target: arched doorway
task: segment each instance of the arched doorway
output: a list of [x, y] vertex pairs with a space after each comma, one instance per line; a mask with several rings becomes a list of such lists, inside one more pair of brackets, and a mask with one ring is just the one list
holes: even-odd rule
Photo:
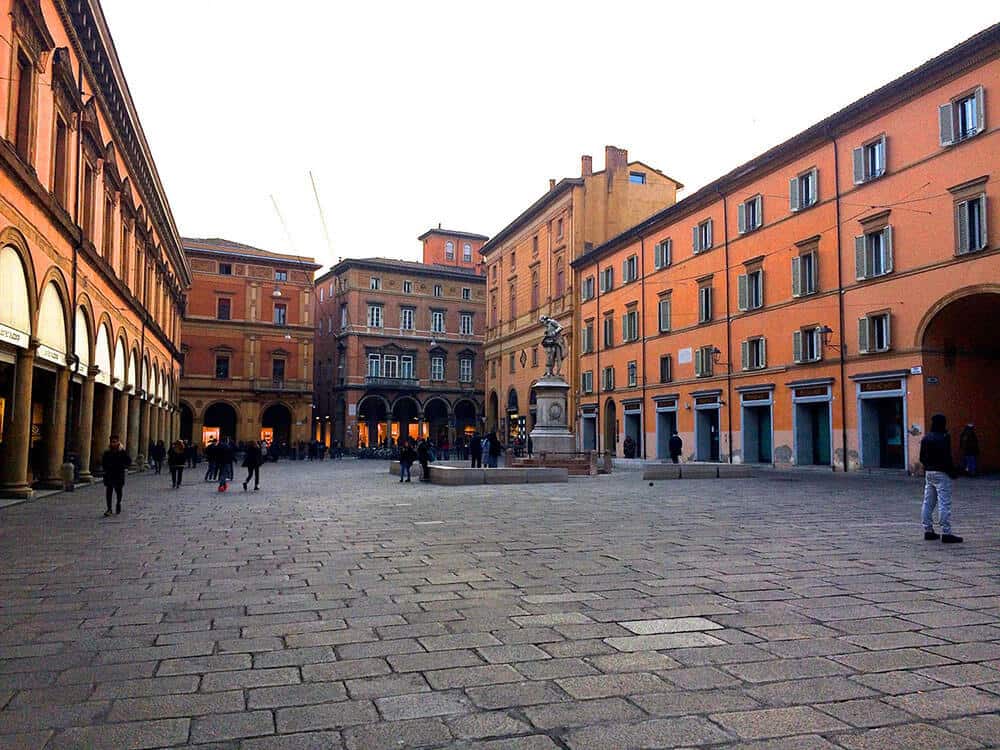
[[236, 436], [238, 417], [236, 409], [228, 403], [216, 402], [209, 406], [204, 413], [202, 443], [206, 446], [211, 439], [219, 440], [226, 439], [235, 440]]
[[[22, 253], [12, 245], [4, 244], [0, 249], [0, 288], [4, 289], [0, 297], [0, 322], [5, 332], [0, 343], [0, 492], [4, 496], [26, 497], [32, 494], [27, 479], [27, 463], [30, 446], [31, 409], [25, 407], [30, 395], [30, 384], [26, 387], [31, 371], [22, 352], [29, 348], [33, 327], [34, 306], [33, 299], [34, 281], [27, 249]], [[17, 231], [9, 228], [0, 233], [0, 242], [17, 241], [18, 246], [23, 247], [21, 235], [11, 236]], [[21, 363], [19, 391], [18, 363]]]
[[429, 439], [440, 445], [448, 440], [449, 405], [441, 398], [432, 398], [424, 405], [424, 416], [427, 427]]
[[974, 423], [979, 445], [978, 471], [1000, 471], [1000, 410], [996, 409], [997, 395], [1000, 390], [1000, 331], [988, 322], [1000, 320], [1000, 288], [989, 288], [955, 298], [939, 307], [925, 324], [920, 344], [923, 360], [925, 430], [929, 425], [931, 416], [940, 413], [946, 415], [955, 456], [959, 458], [959, 437], [966, 423]]
[[180, 439], [190, 442], [193, 441], [193, 412], [189, 405], [182, 402], [180, 405]]
[[492, 391], [489, 396], [487, 412], [487, 431], [494, 431], [498, 428], [499, 410], [498, 397], [496, 392]]
[[603, 449], [612, 455], [616, 455], [617, 447], [617, 430], [618, 430], [616, 405], [613, 399], [608, 399], [606, 402], [603, 416], [604, 420], [604, 427], [603, 434], [604, 442]]
[[338, 397], [335, 404], [333, 419], [334, 424], [333, 431], [333, 439], [338, 443], [341, 448], [344, 446], [346, 439], [345, 433], [346, 423], [346, 403], [343, 397]]
[[468, 437], [477, 431], [478, 427], [477, 410], [476, 404], [470, 400], [464, 399], [457, 402], [454, 407], [456, 436], [461, 435]]
[[64, 455], [66, 408], [69, 400], [69, 380], [65, 378], [68, 348], [67, 320], [63, 286], [54, 279], [45, 284], [39, 305], [37, 329], [40, 345], [36, 351], [35, 368], [32, 384], [32, 441], [30, 464], [34, 480], [60, 487], [59, 471]]
[[389, 411], [387, 403], [380, 397], [374, 396], [366, 396], [358, 403], [358, 421], [357, 444], [359, 448], [374, 448], [385, 444], [388, 438], [388, 419]]
[[392, 408], [392, 417], [391, 436], [397, 446], [402, 439], [416, 440], [420, 438], [419, 407], [417, 403], [412, 397], [405, 396], [397, 399]]
[[286, 446], [291, 446], [291, 435], [292, 415], [290, 410], [284, 404], [276, 403], [266, 408], [262, 414], [261, 419], [260, 439], [267, 441], [269, 445]]
[[519, 413], [519, 400], [516, 388], [511, 388], [508, 393], [506, 406], [507, 426], [507, 432], [506, 437], [500, 436], [509, 446], [525, 437], [525, 416]]

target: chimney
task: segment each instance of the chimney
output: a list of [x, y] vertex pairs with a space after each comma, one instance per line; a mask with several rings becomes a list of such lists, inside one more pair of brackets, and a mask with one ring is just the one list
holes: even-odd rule
[[628, 154], [627, 150], [618, 148], [614, 146], [609, 145], [605, 147], [605, 168], [609, 174], [624, 169], [628, 162]]
[[553, 190], [556, 184], [556, 180], [550, 177], [549, 182], [549, 191]]
[[587, 177], [593, 175], [593, 160], [591, 155], [581, 155], [581, 177]]

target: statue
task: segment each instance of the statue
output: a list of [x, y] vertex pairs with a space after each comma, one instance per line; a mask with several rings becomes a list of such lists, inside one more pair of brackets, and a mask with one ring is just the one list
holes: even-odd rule
[[543, 377], [561, 377], [561, 365], [565, 355], [565, 338], [562, 332], [563, 328], [559, 322], [548, 316], [542, 316], [538, 320], [545, 328], [541, 344], [546, 353], [546, 365]]

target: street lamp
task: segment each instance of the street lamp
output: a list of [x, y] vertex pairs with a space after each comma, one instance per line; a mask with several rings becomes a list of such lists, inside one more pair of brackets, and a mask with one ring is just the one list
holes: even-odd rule
[[843, 353], [843, 344], [837, 345], [830, 343], [829, 338], [833, 334], [833, 329], [827, 325], [824, 325], [819, 331], [821, 338], [822, 344], [824, 347], [833, 349], [839, 352]]

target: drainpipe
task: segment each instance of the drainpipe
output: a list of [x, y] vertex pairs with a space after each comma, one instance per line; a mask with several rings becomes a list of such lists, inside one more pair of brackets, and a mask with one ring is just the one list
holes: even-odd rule
[[729, 450], [729, 462], [733, 464], [732, 393], [732, 358], [730, 292], [730, 270], [727, 198], [721, 191], [717, 191], [723, 202], [724, 216], [724, 254], [726, 306], [726, 349], [727, 353], [726, 372], [728, 436]]
[[603, 320], [601, 316], [601, 301], [602, 295], [600, 281], [601, 270], [599, 260], [595, 264], [595, 284], [596, 298], [595, 331], [594, 338], [601, 342], [595, 346], [596, 357], [595, 372], [597, 376], [596, 395], [597, 407], [595, 425], [595, 443], [598, 453], [601, 453], [602, 439], [602, 423], [603, 411], [601, 403], [602, 375], [600, 364], [600, 357], [603, 345]]
[[834, 150], [835, 198], [837, 233], [837, 243], [838, 309], [840, 332], [839, 362], [842, 428], [842, 438], [843, 472], [848, 472], [847, 426], [846, 375], [845, 305], [843, 289], [842, 238], [841, 223], [841, 197], [839, 183], [839, 151], [836, 138], [831, 131], [830, 137]]
[[645, 245], [643, 236], [640, 240], [640, 258], [639, 262], [640, 284], [640, 312], [641, 350], [642, 373], [641, 388], [642, 408], [640, 424], [642, 451], [642, 459], [647, 459], [647, 445], [646, 434], [644, 429], [646, 416], [646, 392], [647, 388], [646, 367], [645, 304], [646, 300], [645, 291]]

